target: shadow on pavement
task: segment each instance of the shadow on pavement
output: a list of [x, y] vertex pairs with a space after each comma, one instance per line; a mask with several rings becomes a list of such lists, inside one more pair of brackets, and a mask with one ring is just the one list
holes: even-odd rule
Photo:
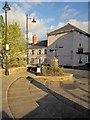
[[[48, 94], [42, 98], [36, 101], [37, 102], [39, 106], [35, 109], [32, 111], [28, 113], [24, 116], [21, 118], [16, 118], [16, 120], [18, 119], [22, 120], [26, 119], [27, 120], [27, 119], [38, 118], [54, 118], [52, 119], [57, 118], [90, 118], [90, 113], [89, 115], [90, 111], [89, 110], [85, 108], [70, 100], [64, 97], [59, 94], [58, 94], [52, 90], [48, 88], [44, 85], [37, 81], [32, 78], [33, 77], [28, 76], [27, 79], [28, 80], [32, 83], [30, 84], [32, 84], [37, 87], [43, 91], [47, 92]], [[2, 112], [2, 120], [9, 120], [11, 119], [9, 115], [8, 117], [8, 114], [3, 111]], [[37, 90], [36, 93], [34, 94], [37, 94]], [[29, 105], [28, 107], [30, 107]]]
[[58, 94], [45, 86], [39, 82], [35, 80], [31, 77], [28, 76], [27, 79], [28, 80], [35, 86], [48, 93], [48, 95], [47, 95], [41, 99], [40, 99], [37, 101], [36, 101], [39, 105], [39, 107], [26, 115], [21, 119], [26, 118], [90, 118], [90, 114], [89, 116], [90, 111], [87, 109], [72, 101], [64, 97], [59, 94]]
[[0, 120], [12, 120], [12, 118], [10, 118], [10, 116], [4, 111], [2, 111], [1, 115], [2, 113], [2, 119]]

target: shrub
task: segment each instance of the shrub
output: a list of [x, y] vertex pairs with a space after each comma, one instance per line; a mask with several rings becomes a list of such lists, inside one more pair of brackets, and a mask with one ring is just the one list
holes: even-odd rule
[[59, 76], [64, 74], [64, 68], [62, 67], [56, 67], [58, 68], [53, 67], [49, 66], [51, 67], [47, 66], [42, 66], [42, 75], [49, 76]]

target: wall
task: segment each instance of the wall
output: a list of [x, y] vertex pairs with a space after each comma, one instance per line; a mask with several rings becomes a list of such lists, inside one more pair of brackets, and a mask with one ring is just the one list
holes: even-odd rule
[[[88, 52], [88, 37], [86, 35], [82, 34], [78, 33], [80, 32], [73, 31], [75, 32], [70, 32], [56, 35], [48, 36], [48, 44], [47, 53], [48, 51], [47, 57], [47, 61], [49, 65], [50, 63], [50, 61], [53, 56], [55, 56], [55, 52], [50, 52], [50, 49], [55, 49], [56, 43], [58, 47], [56, 54], [57, 53], [58, 58], [59, 62], [60, 65], [69, 66], [76, 66], [85, 65], [86, 63], [87, 61], [88, 63], [88, 59], [87, 55], [83, 54], [80, 54], [82, 55], [75, 53], [78, 52], [79, 45], [81, 42], [81, 46], [83, 49], [84, 54], [86, 52]], [[81, 55], [82, 64], [79, 64], [79, 61]], [[61, 46], [63, 46], [63, 48], [58, 48]]]
[[[35, 60], [33, 64], [37, 64], [38, 63], [38, 59], [41, 59], [42, 64], [43, 63], [46, 57], [45, 53], [44, 55], [44, 50], [47, 48], [39, 48], [37, 49], [29, 49], [29, 62], [31, 65], [31, 59], [34, 58]], [[32, 50], [36, 51], [35, 52], [32, 56]], [[39, 50], [41, 50], [41, 54], [39, 54]]]
[[80, 54], [76, 54], [77, 50], [78, 52], [79, 45], [81, 42], [81, 47], [83, 48], [83, 52], [88, 52], [88, 37], [86, 35], [82, 34], [81, 34], [78, 32], [73, 32], [74, 39], [73, 40], [73, 66], [76, 66], [85, 65], [86, 62], [88, 57], [86, 56], [88, 55], [82, 54], [81, 53], [82, 64], [79, 64]]
[[[55, 48], [56, 43], [58, 48], [57, 51], [57, 55], [59, 60], [59, 64], [62, 65], [67, 65], [71, 66], [72, 64], [72, 58], [73, 60], [72, 56], [73, 44], [72, 40], [73, 42], [73, 36], [72, 32], [67, 32], [69, 33], [57, 34], [59, 35], [48, 36], [48, 44], [47, 53], [48, 51], [47, 57], [47, 61], [49, 65], [50, 63], [51, 58], [55, 55], [55, 52], [50, 52], [50, 49], [55, 49]], [[64, 48], [59, 48], [59, 47], [63, 47]]]

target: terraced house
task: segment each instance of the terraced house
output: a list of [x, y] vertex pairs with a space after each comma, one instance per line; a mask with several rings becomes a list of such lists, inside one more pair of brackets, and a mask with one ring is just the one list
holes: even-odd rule
[[37, 37], [34, 35], [32, 39], [32, 44], [31, 42], [28, 46], [29, 52], [29, 64], [34, 65], [38, 64], [42, 64], [42, 63], [46, 64], [47, 60], [46, 58], [47, 50], [47, 40], [39, 41], [37, 43]]

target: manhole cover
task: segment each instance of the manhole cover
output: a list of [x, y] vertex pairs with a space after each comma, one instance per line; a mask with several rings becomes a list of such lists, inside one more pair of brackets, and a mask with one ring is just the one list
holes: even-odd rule
[[69, 90], [77, 89], [79, 87], [75, 84], [63, 84], [63, 87], [66, 89], [71, 89]]

